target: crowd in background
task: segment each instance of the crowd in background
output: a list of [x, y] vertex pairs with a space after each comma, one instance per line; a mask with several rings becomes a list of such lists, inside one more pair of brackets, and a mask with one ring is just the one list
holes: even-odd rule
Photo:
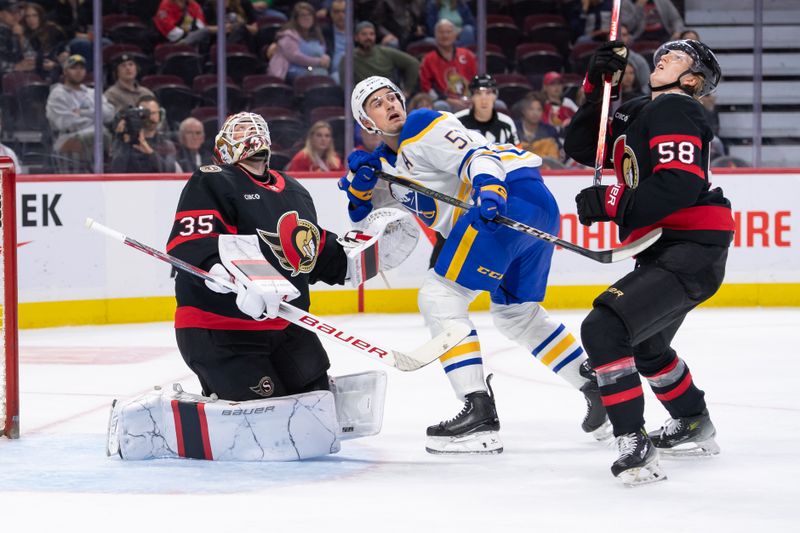
[[[510, 142], [541, 155], [549, 168], [574, 166], [561, 149], [565, 130], [582, 99], [580, 87], [589, 54], [607, 37], [612, 0], [496, 0], [487, 2], [487, 72], [479, 72], [476, 54], [476, 15], [474, 3], [463, 0], [355, 0], [353, 35], [345, 35], [346, 0], [279, 1], [225, 0], [225, 20], [217, 20], [216, 0], [156, 0], [104, 2], [104, 35], [92, 34], [91, 0], [40, 0], [20, 3], [0, 0], [0, 72], [3, 90], [0, 123], [0, 154], [13, 153], [25, 172], [91, 172], [93, 165], [95, 103], [92, 70], [103, 68], [102, 112], [105, 167], [110, 172], [190, 172], [211, 160], [216, 121], [216, 34], [221, 23], [227, 36], [228, 111], [250, 110], [263, 114], [273, 132], [273, 168], [297, 171], [341, 171], [344, 141], [344, 95], [341, 88], [346, 41], [354, 39], [354, 83], [374, 74], [394, 79], [405, 93], [409, 110], [422, 107], [454, 112], [470, 127], [489, 134], [491, 142]], [[661, 42], [678, 37], [699, 37], [686, 27], [672, 0], [622, 0], [620, 36], [631, 50], [619, 102], [647, 94], [653, 52]], [[98, 37], [103, 45], [103, 65], [93, 65], [92, 45]], [[356, 127], [355, 146], [368, 145], [370, 140]], [[725, 146], [716, 138], [714, 156], [724, 155]], [[705, 100], [716, 128], [713, 97]]]

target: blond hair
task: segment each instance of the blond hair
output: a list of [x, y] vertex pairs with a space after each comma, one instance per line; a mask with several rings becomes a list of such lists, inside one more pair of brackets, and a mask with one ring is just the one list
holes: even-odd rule
[[333, 129], [327, 121], [321, 120], [312, 125], [307, 134], [306, 141], [302, 151], [310, 159], [324, 171], [341, 167], [341, 160], [335, 150], [334, 143], [330, 144], [323, 154], [317, 154], [312, 147], [312, 138], [315, 133], [321, 129], [327, 129], [333, 136]]

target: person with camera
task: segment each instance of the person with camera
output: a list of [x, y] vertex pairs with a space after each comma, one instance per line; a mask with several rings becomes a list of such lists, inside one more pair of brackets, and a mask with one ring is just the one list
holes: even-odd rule
[[136, 107], [129, 108], [120, 113], [120, 118], [115, 129], [117, 134], [112, 151], [112, 157], [110, 171], [117, 173], [147, 173], [174, 172], [179, 171], [176, 161], [176, 149], [173, 143], [157, 131], [161, 121], [162, 111], [157, 99], [153, 96], [146, 95], [139, 98]]

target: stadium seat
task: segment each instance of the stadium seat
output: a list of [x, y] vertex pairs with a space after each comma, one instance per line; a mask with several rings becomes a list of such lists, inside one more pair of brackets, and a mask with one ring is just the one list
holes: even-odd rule
[[276, 149], [292, 150], [304, 142], [305, 139], [306, 129], [302, 121], [296, 118], [290, 117], [273, 117], [268, 123], [271, 135], [272, 142]]
[[486, 30], [486, 38], [487, 42], [498, 45], [502, 49], [504, 54], [508, 57], [512, 57], [514, 50], [520, 39], [521, 33], [518, 27], [514, 23], [500, 22], [495, 23], [487, 23]]
[[516, 55], [517, 67], [520, 72], [527, 75], [532, 75], [543, 74], [550, 71], [562, 71], [564, 64], [564, 59], [555, 46], [547, 43], [524, 43], [517, 46], [516, 51]]
[[292, 155], [286, 152], [282, 151], [272, 151], [270, 158], [270, 168], [276, 170], [284, 170], [287, 164], [291, 161]]
[[570, 51], [572, 36], [572, 31], [570, 27], [564, 23], [558, 23], [548, 22], [534, 25], [529, 28], [525, 33], [527, 42], [535, 42], [548, 43], [554, 45], [563, 57], [567, 57]]
[[[218, 86], [216, 74], [204, 74], [195, 78], [192, 86], [193, 92], [200, 96], [204, 105], [213, 106], [217, 105], [218, 97], [217, 90]], [[227, 92], [227, 107], [231, 112], [236, 111], [244, 107], [244, 99], [242, 91], [240, 87], [236, 85], [231, 76], [227, 76], [226, 86]]]
[[291, 117], [300, 120], [301, 117], [298, 111], [294, 109], [283, 107], [265, 106], [261, 106], [250, 109], [251, 112], [262, 116], [269, 124], [269, 121], [276, 117]]
[[322, 120], [327, 120], [333, 117], [343, 117], [345, 111], [343, 106], [321, 106], [314, 109], [309, 112], [309, 124], [311, 125], [316, 122]]
[[409, 44], [406, 48], [405, 52], [421, 61], [424, 56], [430, 52], [436, 49], [436, 45], [434, 43], [425, 41], [417, 41]]
[[279, 84], [283, 84], [284, 80], [278, 77], [265, 74], [253, 74], [242, 77], [242, 88], [245, 94], [249, 96], [256, 89], [261, 85], [278, 83]]
[[584, 43], [576, 43], [571, 52], [569, 58], [569, 62], [572, 72], [575, 73], [581, 74], [585, 73], [588, 66], [588, 62], [591, 56], [601, 43], [597, 42], [588, 42]]
[[250, 97], [250, 106], [255, 107], [267, 105], [271, 106], [292, 108], [294, 105], [294, 92], [292, 88], [283, 83], [265, 83], [252, 90]]
[[136, 44], [140, 46], [147, 46], [152, 40], [153, 31], [146, 25], [137, 19], [137, 21], [121, 22], [113, 25], [106, 28], [108, 38], [113, 42], [118, 43], [127, 43]]
[[159, 73], [168, 73], [180, 76], [188, 86], [193, 82], [194, 78], [202, 74], [202, 66], [201, 57], [198, 53], [188, 52], [176, 52], [167, 56], [159, 69]]
[[559, 0], [510, 0], [509, 11], [521, 18], [535, 14], [555, 14], [559, 12]]
[[255, 48], [259, 51], [273, 42], [277, 33], [285, 22], [278, 19], [262, 18], [257, 21], [258, 29], [255, 38]]
[[191, 45], [178, 43], [161, 43], [155, 46], [154, 55], [156, 64], [161, 65], [170, 55], [183, 52], [194, 53], [198, 53], [198, 49], [195, 45]]

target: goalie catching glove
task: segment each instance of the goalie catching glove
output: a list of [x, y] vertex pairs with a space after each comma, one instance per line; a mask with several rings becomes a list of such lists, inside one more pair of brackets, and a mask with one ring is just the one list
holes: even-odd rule
[[[236, 304], [240, 311], [256, 320], [272, 319], [277, 317], [281, 302], [294, 300], [301, 293], [273, 267], [264, 257], [260, 250], [257, 235], [219, 235], [219, 251], [223, 264], [216, 263], [208, 272], [214, 276], [228, 281], [232, 277], [237, 289]], [[229, 293], [229, 289], [217, 283], [206, 281], [207, 288], [219, 293]]]
[[418, 226], [408, 213], [392, 208], [383, 208], [372, 211], [363, 222], [363, 229], [353, 229], [337, 240], [345, 250], [347, 257], [348, 270], [346, 279], [355, 287], [382, 272], [399, 266], [415, 249], [420, 231]]

